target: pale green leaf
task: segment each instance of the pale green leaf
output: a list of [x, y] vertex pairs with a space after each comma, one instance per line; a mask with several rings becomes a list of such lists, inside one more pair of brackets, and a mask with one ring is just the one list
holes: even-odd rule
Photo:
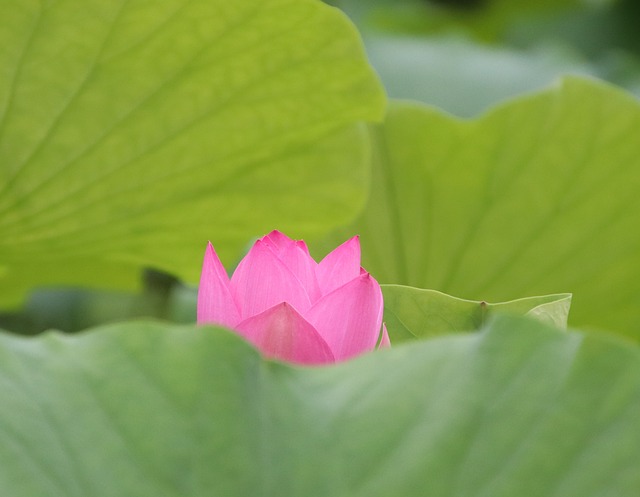
[[195, 282], [206, 241], [212, 238], [227, 262], [234, 257], [249, 238], [277, 227], [298, 236], [316, 235], [351, 219], [363, 202], [368, 173], [368, 141], [355, 121], [380, 119], [384, 104], [384, 94], [364, 55], [357, 31], [339, 11], [313, 0], [174, 0], [162, 1], [62, 0], [54, 2], [11, 0], [3, 4], [0, 20], [0, 249], [1, 299], [15, 301], [21, 292], [36, 284], [87, 284], [103, 286], [130, 286], [140, 266], [154, 266]]
[[638, 347], [600, 336], [572, 332], [563, 333], [532, 320], [503, 318], [481, 333], [443, 337], [400, 346], [331, 368], [296, 368], [264, 361], [240, 339], [223, 330], [182, 328], [157, 323], [128, 323], [72, 337], [51, 333], [32, 339], [0, 335], [0, 395], [3, 400], [0, 424], [0, 488], [8, 497], [112, 497], [290, 496], [375, 497], [380, 496], [535, 497], [635, 497], [640, 494], [640, 420], [640, 353]]
[[398, 285], [382, 285], [384, 300], [384, 318], [392, 343], [396, 344], [402, 341], [418, 338], [424, 338], [451, 333], [476, 331], [482, 327], [497, 313], [523, 315], [527, 315], [560, 329], [566, 329], [571, 302], [571, 294], [564, 294], [530, 297], [502, 303], [491, 303], [483, 301], [474, 301], [457, 298], [434, 290], [422, 289]]

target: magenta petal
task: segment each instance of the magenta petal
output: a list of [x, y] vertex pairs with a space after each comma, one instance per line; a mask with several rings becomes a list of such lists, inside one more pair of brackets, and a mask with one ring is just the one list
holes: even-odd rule
[[364, 352], [375, 349], [380, 333], [383, 303], [381, 289], [375, 279], [368, 274], [364, 274], [320, 299], [305, 315], [306, 319], [311, 323], [329, 345], [334, 354], [336, 360], [344, 360]]
[[355, 236], [338, 247], [330, 253], [318, 264], [317, 273], [318, 282], [323, 296], [337, 288], [342, 286], [360, 275], [360, 248], [359, 237]]
[[317, 262], [310, 256], [307, 245], [304, 241], [294, 241], [275, 229], [260, 240], [267, 245], [294, 274], [300, 281], [313, 303], [320, 297], [320, 291], [316, 275]]
[[390, 348], [391, 344], [390, 345], [390, 340], [387, 329], [385, 324], [383, 322], [382, 329], [382, 337], [377, 349], [381, 349]]
[[205, 253], [198, 293], [197, 306], [197, 322], [201, 324], [206, 323], [217, 324], [229, 327], [235, 326], [240, 320], [240, 314], [229, 287], [229, 279], [224, 268], [211, 243], [208, 243]]
[[286, 303], [281, 303], [255, 316], [250, 317], [239, 324], [235, 330], [253, 344], [267, 357], [308, 365], [333, 363], [335, 360], [330, 348], [320, 335], [293, 307]]
[[278, 255], [280, 259], [291, 271], [298, 279], [305, 289], [312, 303], [318, 300], [321, 296], [320, 288], [316, 277], [317, 264], [311, 256], [300, 247], [297, 242], [282, 249]]
[[320, 296], [320, 291], [316, 275], [317, 262], [310, 256], [308, 248], [304, 241], [294, 241], [275, 229], [270, 233], [261, 239], [296, 276], [300, 281], [306, 290], [312, 302], [316, 301]]
[[298, 240], [295, 242], [298, 247], [302, 250], [310, 257], [311, 257], [310, 254], [307, 244], [302, 240]]
[[301, 282], [294, 274], [276, 255], [266, 242], [258, 240], [249, 252], [239, 264], [231, 279], [230, 286], [232, 294], [238, 304], [242, 320], [262, 312], [279, 303], [287, 302], [303, 313], [310, 307], [311, 303], [308, 294]]
[[291, 239], [279, 231], [278, 230], [274, 230], [267, 235], [265, 235], [261, 240], [262, 242], [267, 244], [273, 250], [276, 255], [280, 256], [280, 252], [291, 246], [295, 246], [297, 242]]
[[288, 249], [282, 254], [281, 259], [285, 264], [296, 276], [305, 288], [312, 304], [322, 296], [316, 274], [317, 266], [316, 262], [298, 246]]

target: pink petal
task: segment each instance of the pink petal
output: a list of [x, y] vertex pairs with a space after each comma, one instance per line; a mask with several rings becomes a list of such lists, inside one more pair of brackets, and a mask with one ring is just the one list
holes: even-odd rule
[[281, 303], [255, 316], [250, 317], [239, 324], [236, 328], [239, 333], [253, 344], [266, 356], [280, 360], [309, 365], [333, 363], [335, 360], [330, 348], [320, 335], [293, 307], [286, 303]]
[[280, 256], [280, 252], [288, 247], [296, 245], [296, 241], [291, 239], [279, 231], [278, 230], [274, 230], [260, 240], [265, 243], [272, 248], [276, 255]]
[[289, 268], [302, 284], [305, 288], [312, 304], [322, 296], [316, 274], [317, 267], [317, 263], [297, 245], [284, 250], [280, 257], [281, 261]]
[[383, 322], [382, 329], [382, 337], [378, 346], [378, 349], [383, 349], [390, 348], [391, 345], [390, 340], [387, 329], [385, 324]]
[[218, 324], [228, 327], [234, 327], [240, 320], [240, 313], [229, 287], [229, 278], [210, 241], [206, 248], [197, 299], [197, 322], [201, 324], [206, 323]]
[[324, 258], [318, 265], [317, 274], [318, 280], [322, 294], [325, 295], [337, 288], [338, 288], [360, 275], [360, 248], [359, 237], [355, 236], [335, 249]]
[[282, 250], [279, 255], [280, 260], [285, 264], [304, 286], [312, 303], [318, 300], [321, 296], [320, 288], [317, 280], [316, 271], [318, 266], [314, 259], [297, 244], [287, 246]]
[[238, 304], [242, 320], [262, 312], [279, 303], [286, 302], [290, 304], [300, 312], [305, 312], [311, 305], [308, 294], [299, 280], [289, 268], [282, 262], [265, 242], [259, 239], [240, 263], [232, 276], [230, 284], [231, 292]]
[[310, 256], [307, 244], [303, 241], [294, 241], [275, 229], [260, 240], [267, 245], [296, 276], [305, 288], [312, 302], [316, 301], [321, 296], [316, 274], [317, 262]]
[[383, 302], [381, 289], [375, 279], [368, 274], [364, 274], [320, 299], [308, 312], [304, 314], [306, 318], [320, 334], [328, 344], [337, 360], [343, 360], [374, 349], [379, 338], [382, 319]]
[[298, 240], [294, 243], [296, 243], [296, 245], [308, 255], [311, 257], [310, 254], [307, 244], [302, 240]]

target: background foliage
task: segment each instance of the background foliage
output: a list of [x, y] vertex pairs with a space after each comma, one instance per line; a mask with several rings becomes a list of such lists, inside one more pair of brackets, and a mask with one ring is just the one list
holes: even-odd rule
[[[12, 3], [0, 34], [3, 38], [3, 121], [0, 146], [3, 194], [0, 293], [4, 301], [0, 325], [29, 334], [52, 327], [73, 331], [106, 321], [148, 315], [183, 321], [192, 320], [194, 292], [188, 285], [197, 280], [203, 240], [213, 239], [229, 266], [238, 259], [249, 240], [277, 226], [295, 236], [315, 237], [353, 218], [367, 194], [370, 137], [353, 120], [381, 117], [383, 98], [348, 23], [313, 2], [238, 3], [232, 7], [167, 1], [160, 10], [139, 3], [102, 5], [98, 0], [84, 11], [94, 13], [95, 30], [75, 24], [84, 17], [70, 0], [48, 10], [36, 2]], [[639, 42], [629, 23], [635, 11], [634, 2], [452, 2], [343, 0], [335, 3], [357, 23], [371, 61], [391, 97], [411, 98], [460, 116], [479, 119], [478, 125], [446, 124], [452, 129], [493, 129], [504, 168], [520, 169], [513, 161], [530, 154], [524, 140], [545, 140], [558, 155], [539, 146], [537, 163], [529, 166], [527, 191], [556, 180], [585, 185], [614, 169], [612, 181], [597, 192], [604, 200], [586, 197], [572, 219], [564, 219], [565, 243], [556, 238], [547, 249], [530, 246], [540, 259], [548, 254], [574, 276], [551, 273], [533, 285], [513, 279], [488, 287], [474, 276], [462, 284], [417, 276], [386, 278], [399, 259], [377, 262], [375, 273], [382, 281], [428, 287], [470, 299], [501, 301], [538, 294], [577, 291], [571, 323], [635, 334], [633, 302], [636, 296], [633, 228], [621, 236], [625, 219], [633, 220], [638, 206], [612, 193], [620, 184], [636, 185], [633, 146], [635, 104], [621, 95], [610, 99], [602, 85], [572, 105], [564, 100], [572, 90], [561, 90], [557, 105], [547, 96], [548, 112], [557, 112], [555, 133], [545, 129], [545, 116], [527, 114], [541, 97], [523, 97], [481, 118], [478, 113], [507, 98], [541, 88], [565, 73], [596, 75], [633, 90], [640, 88]], [[433, 163], [432, 148], [456, 140], [449, 131], [434, 135], [427, 122], [447, 121], [431, 108], [409, 111], [410, 105], [394, 103], [382, 130], [412, 128], [412, 138], [395, 137], [388, 145], [422, 154], [418, 161]], [[458, 175], [480, 175], [493, 158], [468, 136], [458, 136], [460, 147], [448, 160], [464, 160]], [[547, 194], [521, 205], [520, 230], [558, 203]], [[520, 239], [505, 226], [505, 234], [487, 255], [498, 260]], [[588, 280], [593, 271], [604, 271], [615, 291], [603, 298]], [[446, 249], [445, 237], [464, 232], [468, 218], [429, 238]], [[596, 147], [585, 168], [569, 148], [580, 149], [581, 139]], [[615, 216], [618, 233], [598, 233], [598, 216]], [[410, 243], [405, 236], [401, 243], [416, 264], [428, 259], [417, 255], [423, 242]], [[541, 244], [564, 224], [557, 219], [558, 227], [529, 228]], [[464, 192], [443, 182], [436, 187], [443, 197], [462, 198]], [[143, 288], [139, 296], [98, 289], [123, 286]], [[577, 246], [588, 264], [561, 261]], [[518, 120], [523, 121], [500, 136], [498, 121]], [[318, 243], [317, 256], [327, 250], [334, 235]], [[211, 30], [203, 35], [190, 24], [197, 20]], [[499, 227], [476, 231], [488, 241]], [[436, 262], [446, 268], [456, 259], [445, 255]], [[69, 54], [63, 60], [46, 56], [56, 50]], [[259, 43], [258, 31], [273, 40], [268, 46]], [[472, 257], [473, 272], [488, 264]], [[380, 248], [369, 244], [367, 264]], [[616, 101], [630, 109], [606, 111]], [[592, 114], [578, 117], [583, 101]], [[487, 160], [483, 167], [476, 166], [475, 153]], [[605, 143], [608, 135], [618, 136], [619, 143]], [[162, 86], [162, 74], [176, 83]], [[574, 79], [571, 88], [589, 84]], [[72, 283], [76, 288], [47, 289]], [[25, 170], [19, 165], [34, 153]], [[387, 132], [375, 131], [374, 143]], [[82, 52], [73, 50], [81, 36]], [[589, 230], [601, 239], [587, 239]], [[377, 203], [379, 191], [368, 196]], [[305, 29], [312, 22], [319, 31]]]

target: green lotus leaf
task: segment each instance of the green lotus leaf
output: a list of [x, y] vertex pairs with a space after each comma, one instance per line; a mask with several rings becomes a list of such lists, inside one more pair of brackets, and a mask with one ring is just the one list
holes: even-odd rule
[[159, 496], [182, 497], [210, 495], [323, 496], [456, 495], [460, 497], [561, 495], [565, 497], [636, 497], [640, 492], [640, 426], [640, 351], [637, 346], [602, 335], [558, 331], [534, 320], [503, 316], [479, 333], [451, 335], [394, 347], [333, 367], [301, 368], [265, 361], [237, 336], [222, 330], [140, 322], [114, 325], [79, 335], [44, 334], [32, 339], [0, 334], [0, 394], [4, 403], [0, 418], [0, 488], [11, 497]]
[[640, 338], [636, 324], [640, 319], [640, 232], [637, 228], [640, 211], [640, 142], [637, 138], [640, 127], [640, 103], [634, 97], [608, 85], [591, 80], [569, 77], [543, 92], [514, 99], [473, 120], [461, 120], [419, 104], [396, 102], [390, 110], [385, 123], [372, 129], [375, 148], [373, 185], [369, 203], [359, 220], [334, 236], [328, 247], [352, 233], [360, 233], [363, 252], [363, 266], [381, 282], [433, 289], [470, 300], [500, 302], [527, 296], [572, 292], [570, 325], [609, 329]]
[[571, 294], [564, 294], [529, 297], [501, 303], [490, 303], [483, 301], [474, 301], [461, 299], [433, 290], [420, 289], [398, 285], [382, 285], [384, 297], [384, 318], [393, 344], [412, 339], [432, 337], [443, 334], [474, 331], [483, 327], [497, 313], [528, 315], [557, 328], [566, 329], [571, 302]]
[[141, 265], [163, 269], [192, 282], [196, 280], [206, 241], [214, 238], [223, 258], [232, 260], [251, 237], [278, 227], [296, 236], [318, 235], [351, 219], [363, 204], [368, 175], [369, 141], [356, 121], [380, 119], [385, 102], [384, 92], [366, 60], [357, 31], [339, 11], [312, 0], [222, 0], [162, 1], [62, 0], [54, 2], [11, 0], [4, 2], [0, 19], [0, 268], [0, 300], [14, 304], [25, 290], [37, 285], [58, 284], [129, 287], [137, 280]]

